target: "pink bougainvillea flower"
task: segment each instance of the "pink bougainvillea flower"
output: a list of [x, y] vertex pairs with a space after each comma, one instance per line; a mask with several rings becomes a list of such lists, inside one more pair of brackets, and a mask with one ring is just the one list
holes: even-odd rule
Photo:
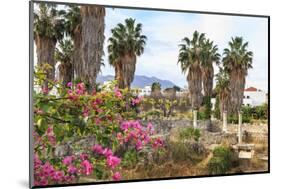
[[67, 172], [71, 174], [75, 174], [77, 172], [77, 168], [73, 165], [69, 165], [67, 171]]
[[47, 134], [51, 134], [53, 130], [53, 128], [52, 127], [48, 127], [47, 132]]
[[103, 99], [97, 98], [96, 99], [92, 101], [92, 106], [96, 107], [98, 105], [102, 104], [103, 101], [101, 100]]
[[152, 147], [155, 148], [162, 147], [164, 144], [163, 140], [162, 140], [159, 138], [158, 138], [153, 142]]
[[118, 132], [117, 134], [117, 138], [118, 140], [122, 140], [123, 138], [122, 133]]
[[64, 177], [64, 180], [68, 183], [72, 182], [75, 178], [75, 176], [73, 175], [68, 175]]
[[123, 131], [128, 129], [130, 125], [129, 121], [125, 121], [121, 123], [121, 130], [123, 130]]
[[96, 125], [99, 125], [101, 122], [102, 121], [98, 118], [96, 118], [95, 121]]
[[93, 167], [88, 160], [84, 160], [82, 163], [81, 161], [82, 173], [86, 175], [90, 175], [92, 172], [93, 171]]
[[41, 178], [40, 184], [38, 185], [43, 186], [49, 185], [48, 184], [48, 180], [45, 178]]
[[114, 92], [116, 97], [121, 98], [122, 98], [122, 95], [118, 87], [115, 87]]
[[136, 98], [132, 100], [132, 104], [133, 106], [137, 105], [141, 102], [143, 98], [141, 97], [136, 97]]
[[89, 115], [90, 109], [86, 107], [84, 107], [83, 114], [84, 117], [88, 117]]
[[51, 144], [54, 145], [56, 144], [56, 139], [54, 135], [48, 135], [48, 139]]
[[146, 144], [149, 143], [150, 139], [151, 138], [147, 135], [145, 135], [144, 140], [144, 141]]
[[61, 181], [63, 179], [64, 175], [63, 171], [55, 171], [55, 173], [53, 175], [53, 180], [56, 181]]
[[120, 172], [115, 172], [112, 177], [113, 180], [115, 181], [119, 181], [121, 179], [121, 175]]
[[72, 87], [72, 82], [68, 82], [67, 85], [67, 87]]
[[40, 186], [40, 182], [38, 181], [34, 181], [34, 186]]
[[81, 90], [83, 93], [85, 90], [85, 88], [84, 83], [79, 83], [76, 85], [77, 89]]
[[63, 160], [63, 164], [66, 165], [70, 165], [72, 163], [73, 157], [71, 156], [66, 156]]
[[86, 160], [88, 157], [88, 155], [84, 153], [81, 153], [80, 156], [81, 161], [82, 160]]
[[83, 93], [83, 91], [79, 89], [76, 89], [75, 92], [77, 95], [82, 95]]
[[45, 86], [42, 88], [42, 93], [44, 94], [48, 94], [49, 92], [49, 88]]
[[67, 90], [67, 94], [70, 95], [72, 95], [73, 91], [71, 90]]
[[102, 113], [103, 111], [103, 109], [99, 108], [98, 108], [95, 110], [99, 113]]
[[107, 148], [105, 148], [102, 153], [104, 156], [108, 157], [113, 155], [113, 153], [111, 149]]
[[41, 167], [42, 162], [39, 158], [38, 154], [35, 154], [34, 159], [34, 169], [39, 169], [37, 168]]
[[140, 140], [138, 140], [136, 144], [136, 150], [141, 150], [143, 147], [142, 141]]
[[106, 162], [109, 167], [113, 169], [120, 164], [121, 160], [121, 159], [115, 156], [112, 155], [107, 157], [107, 161]]
[[52, 175], [54, 172], [55, 171], [52, 165], [48, 162], [46, 162], [42, 167], [44, 175], [47, 176]]
[[96, 144], [92, 147], [92, 151], [98, 154], [103, 154], [103, 149], [101, 145]]

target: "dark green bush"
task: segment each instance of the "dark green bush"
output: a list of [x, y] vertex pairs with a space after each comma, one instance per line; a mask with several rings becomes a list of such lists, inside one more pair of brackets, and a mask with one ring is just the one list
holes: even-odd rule
[[218, 146], [220, 147], [216, 147], [213, 151], [213, 156], [209, 161], [207, 166], [210, 174], [224, 174], [231, 169], [231, 168], [234, 163], [235, 159], [235, 155], [232, 150], [228, 147]]

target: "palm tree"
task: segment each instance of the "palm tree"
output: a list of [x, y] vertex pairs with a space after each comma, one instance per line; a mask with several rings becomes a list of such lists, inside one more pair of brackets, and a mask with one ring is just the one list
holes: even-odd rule
[[158, 82], [154, 82], [153, 84], [152, 82], [151, 91], [151, 96], [155, 98], [157, 98], [161, 97], [161, 84]]
[[208, 38], [203, 44], [201, 67], [202, 69], [202, 75], [204, 96], [205, 106], [205, 112], [208, 120], [207, 121], [207, 128], [211, 128], [211, 97], [213, 89], [213, 84], [214, 72], [213, 63], [219, 64], [220, 56], [218, 52], [218, 50], [217, 45], [213, 45], [213, 41], [210, 41]]
[[64, 21], [61, 16], [64, 14], [64, 11], [58, 11], [55, 5], [53, 4], [40, 3], [38, 10], [34, 12], [34, 38], [36, 46], [37, 59], [37, 63], [40, 67], [44, 64], [49, 64], [52, 69], [47, 71], [47, 79], [42, 87], [49, 88], [47, 80], [54, 80], [55, 76], [55, 60], [54, 58], [56, 43], [63, 38], [64, 30]]
[[67, 83], [72, 81], [73, 79], [74, 74], [73, 71], [73, 53], [74, 49], [72, 40], [68, 39], [62, 40], [64, 41], [59, 42], [59, 48], [56, 48], [55, 55], [55, 59], [60, 62], [60, 64], [58, 68], [59, 70], [59, 79], [62, 83], [64, 86], [68, 84]]
[[253, 53], [252, 51], [248, 51], [248, 42], [244, 42], [242, 37], [236, 37], [231, 39], [229, 43], [229, 48], [224, 49], [223, 65], [225, 69], [228, 73], [230, 78], [230, 82], [231, 98], [230, 97], [231, 103], [231, 107], [230, 111], [233, 113], [234, 112], [238, 112], [239, 119], [238, 130], [239, 142], [241, 142], [241, 129], [242, 119], [240, 110], [243, 102], [244, 91], [245, 85], [245, 79], [247, 75], [248, 71], [248, 69], [252, 68], [252, 61]]
[[81, 48], [82, 72], [83, 72], [82, 76], [82, 80], [86, 83], [89, 94], [95, 89], [96, 82], [96, 78], [99, 72], [100, 72], [100, 68], [102, 64], [102, 55], [104, 54], [103, 49], [104, 40], [105, 20], [105, 8], [102, 6], [91, 6], [81, 6], [80, 10], [81, 18]]
[[187, 79], [189, 91], [189, 94], [193, 111], [193, 120], [194, 118], [193, 125], [195, 127], [197, 127], [197, 111], [199, 108], [202, 102], [202, 73], [201, 64], [203, 53], [202, 54], [203, 43], [205, 39], [205, 35], [204, 33], [200, 34], [197, 30], [193, 33], [193, 37], [190, 41], [190, 39], [186, 37], [182, 40], [183, 43], [179, 45], [180, 49], [179, 51], [178, 62], [180, 64], [182, 72], [185, 74], [187, 73]]
[[140, 56], [144, 51], [144, 45], [145, 47], [147, 37], [141, 34], [142, 32], [142, 23], [135, 24], [135, 19], [129, 18], [125, 20], [125, 24], [119, 23], [115, 28], [111, 30], [112, 35], [109, 39], [109, 44], [108, 48], [109, 56], [109, 64], [115, 68], [115, 78], [118, 82], [119, 88], [129, 88], [134, 78], [135, 69], [136, 69], [137, 56]]
[[203, 81], [203, 87], [204, 95], [208, 97], [212, 95], [213, 85], [214, 72], [213, 63], [216, 63], [218, 66], [220, 59], [220, 55], [218, 52], [218, 50], [217, 45], [213, 45], [213, 41], [211, 41], [208, 39], [203, 43], [202, 60], [201, 65], [202, 69], [202, 73], [203, 73], [202, 77]]
[[81, 31], [82, 29], [81, 24], [82, 20], [80, 12], [80, 7], [72, 5], [69, 5], [67, 9], [66, 13], [64, 16], [65, 21], [65, 25], [66, 35], [71, 37], [71, 38], [73, 41], [73, 46], [74, 46], [72, 59], [73, 63], [73, 67], [75, 75], [77, 80], [81, 80], [83, 72], [82, 66], [81, 53]]
[[219, 73], [217, 74], [216, 75], [216, 86], [215, 90], [218, 96], [219, 105], [220, 113], [220, 117], [223, 121], [223, 131], [226, 132], [227, 132], [227, 112], [229, 108], [230, 102], [230, 92], [229, 83], [230, 83], [228, 74], [227, 73], [224, 69], [220, 67], [219, 69]]

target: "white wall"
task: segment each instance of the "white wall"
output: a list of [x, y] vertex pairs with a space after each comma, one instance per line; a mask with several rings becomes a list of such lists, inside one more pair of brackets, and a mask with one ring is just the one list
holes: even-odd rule
[[[266, 98], [266, 93], [262, 91], [254, 91], [256, 92], [245, 91], [244, 93], [244, 97], [243, 102], [245, 105], [249, 103], [253, 106], [257, 106], [261, 105], [265, 103], [267, 99]], [[249, 98], [249, 99], [247, 98], [248, 96]]]
[[[28, 0], [23, 0], [11, 1], [1, 1], [0, 11], [1, 23], [0, 37], [1, 55], [0, 73], [1, 89], [1, 106], [0, 111], [1, 119], [0, 123], [1, 129], [0, 145], [1, 149], [0, 169], [0, 188], [28, 188], [28, 126], [29, 115], [28, 88], [28, 65]], [[280, 135], [281, 131], [280, 122], [280, 109], [281, 105], [280, 96], [281, 92], [280, 83], [280, 72], [281, 68], [280, 59], [280, 39], [281, 27], [280, 22], [281, 14], [279, 0], [175, 0], [171, 1], [155, 0], [106, 0], [67, 0], [74, 2], [82, 2], [131, 6], [155, 7], [173, 9], [199, 10], [256, 14], [270, 14], [272, 24], [271, 31], [271, 65], [272, 69], [271, 86], [271, 138], [271, 174], [242, 176], [220, 177], [180, 180], [129, 183], [125, 184], [117, 184], [76, 187], [80, 188], [111, 189], [119, 189], [132, 188], [136, 189], [151, 188], [171, 189], [176, 188], [205, 189], [215, 188], [218, 189], [224, 189], [253, 188], [257, 189], [276, 188], [280, 185], [281, 156], [280, 145]]]

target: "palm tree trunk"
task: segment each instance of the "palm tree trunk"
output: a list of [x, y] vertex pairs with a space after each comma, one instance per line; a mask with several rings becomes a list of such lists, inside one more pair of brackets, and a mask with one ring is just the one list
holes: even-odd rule
[[68, 63], [63, 63], [59, 65], [59, 79], [65, 87], [67, 84], [67, 83], [72, 81], [72, 77], [73, 73], [72, 75], [73, 71], [72, 64]]
[[83, 78], [85, 82], [88, 86], [88, 92], [91, 93], [95, 89], [96, 79], [97, 76], [100, 71], [101, 64], [103, 52], [104, 35], [105, 23], [104, 16], [105, 18], [105, 8], [101, 6], [82, 6], [80, 10], [82, 18], [81, 43], [81, 50], [82, 66]]
[[122, 89], [126, 88], [130, 89], [130, 86], [134, 79], [134, 77], [136, 66], [136, 56], [133, 54], [126, 54], [125, 56], [121, 57], [120, 62], [120, 70], [119, 74], [120, 74], [118, 82], [119, 88], [123, 88]]
[[231, 104], [230, 109], [232, 113], [235, 113], [240, 110], [241, 107], [243, 103], [243, 99], [245, 83], [245, 73], [243, 73], [243, 70], [240, 70], [236, 68], [235, 68], [231, 71], [230, 78], [230, 87], [231, 91], [230, 95], [231, 95], [230, 101], [231, 99]]
[[74, 54], [73, 58], [73, 62], [74, 72], [73, 77], [75, 76], [76, 79], [81, 80], [82, 80], [82, 76], [83, 72], [82, 67], [81, 50], [81, 27], [77, 27], [75, 31], [73, 40], [74, 42], [74, 50], [73, 54]]
[[42, 66], [44, 64], [49, 64], [51, 67], [51, 69], [47, 71], [47, 77], [42, 87], [47, 88], [49, 88], [47, 79], [48, 80], [54, 80], [55, 78], [55, 61], [54, 57], [55, 51], [56, 41], [53, 39], [45, 37], [42, 37], [38, 35], [36, 35], [35, 38], [36, 49], [37, 57], [37, 62], [38, 66]]
[[189, 71], [187, 77], [189, 91], [190, 101], [191, 99], [191, 104], [193, 108], [197, 109], [201, 106], [202, 100], [202, 72], [200, 67], [198, 61], [198, 63], [194, 63], [189, 69]]

